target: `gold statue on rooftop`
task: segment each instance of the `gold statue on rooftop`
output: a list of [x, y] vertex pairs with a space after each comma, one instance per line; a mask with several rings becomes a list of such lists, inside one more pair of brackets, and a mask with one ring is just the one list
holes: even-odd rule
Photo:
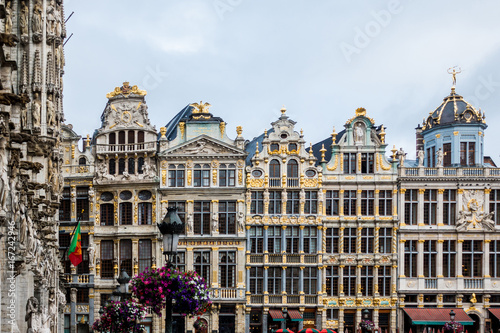
[[460, 67], [456, 66], [455, 66], [448, 69], [447, 72], [452, 75], [453, 85], [454, 88], [456, 84], [456, 74], [458, 74], [462, 71]]
[[209, 113], [209, 110], [208, 110], [211, 105], [210, 104], [206, 102], [204, 104], [201, 100], [199, 103], [193, 103], [189, 105], [193, 107], [194, 107], [193, 114], [202, 113]]

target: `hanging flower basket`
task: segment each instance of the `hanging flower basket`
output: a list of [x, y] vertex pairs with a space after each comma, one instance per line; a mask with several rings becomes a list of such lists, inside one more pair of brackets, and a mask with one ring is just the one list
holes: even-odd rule
[[208, 329], [208, 325], [206, 321], [201, 319], [199, 316], [196, 321], [193, 323], [193, 327], [198, 330]]
[[451, 322], [447, 322], [443, 327], [443, 328], [445, 332], [456, 333], [460, 333], [464, 332], [464, 329], [462, 324], [458, 322], [454, 321], [449, 321]]
[[361, 329], [363, 329], [372, 332], [375, 328], [375, 324], [370, 320], [362, 320], [360, 324]]
[[138, 302], [151, 308], [154, 313], [161, 317], [161, 311], [165, 306], [167, 300], [172, 299], [173, 303], [172, 308], [174, 312], [189, 316], [200, 315], [206, 312], [211, 306], [208, 288], [204, 279], [193, 271], [181, 272], [172, 268], [162, 267], [157, 269], [148, 269], [134, 277], [131, 281], [131, 287], [133, 295], [138, 299]]
[[112, 301], [103, 308], [104, 312], [101, 317], [95, 321], [92, 327], [95, 332], [121, 332], [126, 333], [136, 331], [140, 331], [145, 328], [138, 323], [144, 320], [147, 313], [145, 307], [132, 299], [119, 302]]

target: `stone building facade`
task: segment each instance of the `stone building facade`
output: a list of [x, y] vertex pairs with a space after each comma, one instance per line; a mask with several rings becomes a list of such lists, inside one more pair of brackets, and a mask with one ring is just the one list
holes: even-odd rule
[[[418, 161], [401, 162], [398, 175], [400, 228], [399, 241], [398, 288], [401, 308], [399, 326], [407, 332], [411, 326], [414, 332], [443, 321], [438, 310], [446, 308], [444, 321], [448, 319], [449, 308], [454, 308], [457, 315], [465, 313], [471, 318], [465, 327], [469, 332], [495, 332], [499, 330], [500, 286], [499, 256], [500, 242], [498, 227], [500, 223], [499, 204], [500, 196], [499, 171], [483, 153], [483, 143], [486, 126], [484, 113], [477, 110], [456, 93], [454, 86], [449, 96], [445, 97], [443, 103], [425, 119], [421, 127], [417, 128]], [[426, 323], [416, 319], [423, 310], [431, 316]]]
[[57, 243], [58, 239], [56, 215], [62, 188], [60, 142], [61, 131], [60, 124], [63, 118], [62, 101], [62, 79], [64, 63], [63, 41], [66, 36], [62, 1], [18, 0], [0, 1], [0, 170], [0, 282], [1, 287], [0, 320], [0, 331], [5, 332], [22, 332], [40, 330], [56, 331], [61, 322], [60, 310], [66, 301], [60, 285], [61, 268]]
[[[416, 131], [418, 160], [407, 160], [403, 149], [387, 151], [385, 128], [368, 116], [365, 109], [358, 108], [339, 133], [335, 131], [326, 139], [308, 147], [302, 133], [283, 107], [281, 116], [264, 133], [250, 141], [244, 140], [240, 126], [235, 139], [228, 138], [226, 122], [210, 113], [208, 103], [192, 103], [176, 114], [159, 132], [148, 122], [144, 91], [125, 83], [106, 96], [109, 100], [102, 116], [102, 125], [91, 137], [83, 138], [83, 150], [78, 149], [79, 136], [68, 126], [62, 127], [64, 186], [59, 214], [61, 254], [82, 209], [84, 264], [76, 269], [64, 260], [68, 304], [65, 309], [66, 331], [85, 332], [117, 284], [116, 279], [122, 269], [133, 275], [146, 268], [164, 265], [161, 237], [155, 224], [161, 221], [168, 207], [176, 206], [187, 227], [180, 241], [176, 264], [180, 269], [195, 270], [209, 282], [214, 303], [212, 310], [201, 318], [213, 332], [268, 332], [277, 328], [331, 328], [344, 332], [353, 332], [360, 324], [362, 310], [367, 309], [373, 324], [387, 332], [405, 331], [422, 332], [425, 327], [441, 328], [451, 308], [472, 333], [499, 329], [500, 303], [500, 239], [497, 232], [500, 221], [500, 188], [496, 179], [500, 173], [492, 161], [482, 153], [486, 117], [453, 91]], [[144, 323], [152, 333], [163, 331], [163, 320], [149, 314]], [[173, 314], [179, 332], [192, 331], [193, 320]]]

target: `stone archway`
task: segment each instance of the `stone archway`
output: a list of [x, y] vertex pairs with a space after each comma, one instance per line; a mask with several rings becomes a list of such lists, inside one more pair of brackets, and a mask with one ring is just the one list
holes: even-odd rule
[[481, 314], [475, 311], [471, 311], [467, 312], [467, 314], [473, 321], [474, 319], [474, 324], [465, 326], [464, 329], [469, 333], [479, 333], [481, 329], [482, 325], [482, 321], [483, 319]]
[[202, 318], [201, 318], [197, 320], [202, 323], [204, 328], [195, 328], [195, 333], [208, 333], [208, 323], [206, 319]]

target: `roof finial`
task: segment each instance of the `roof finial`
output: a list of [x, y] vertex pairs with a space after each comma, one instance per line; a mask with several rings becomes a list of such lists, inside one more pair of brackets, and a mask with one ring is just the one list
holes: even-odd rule
[[452, 83], [453, 83], [452, 87], [452, 91], [456, 90], [455, 89], [456, 83], [456, 74], [458, 74], [462, 71], [460, 67], [456, 66], [455, 66], [448, 69], [447, 72], [452, 75]]
[[287, 109], [286, 109], [285, 105], [283, 105], [280, 111], [281, 111], [282, 114], [285, 114]]

